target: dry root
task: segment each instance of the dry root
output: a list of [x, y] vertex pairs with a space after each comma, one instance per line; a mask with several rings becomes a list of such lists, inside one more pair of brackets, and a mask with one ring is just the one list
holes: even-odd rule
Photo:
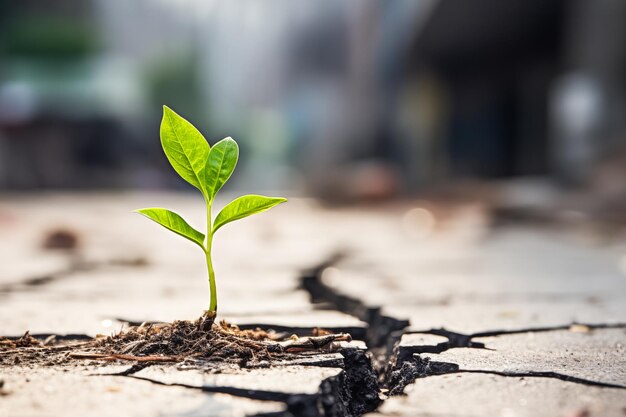
[[[263, 362], [320, 352], [326, 352], [333, 349], [333, 342], [351, 340], [349, 334], [333, 334], [317, 328], [313, 336], [305, 337], [292, 336], [286, 339], [275, 333], [262, 330], [242, 330], [223, 321], [218, 324], [211, 323], [210, 330], [206, 330], [208, 318], [203, 317], [195, 321], [179, 321], [169, 324], [146, 324], [132, 328], [113, 336], [99, 337], [91, 341], [72, 345], [47, 346], [27, 333], [21, 338], [16, 340], [0, 339], [0, 351], [6, 359], [11, 354], [19, 358], [19, 353], [27, 350], [31, 357], [39, 357], [38, 353], [45, 354], [49, 360], [56, 354], [67, 358], [111, 361], [116, 360], [125, 360], [141, 362], [179, 362], [190, 359], [195, 359], [212, 362], [225, 362], [248, 366]], [[7, 360], [0, 363], [11, 362]]]

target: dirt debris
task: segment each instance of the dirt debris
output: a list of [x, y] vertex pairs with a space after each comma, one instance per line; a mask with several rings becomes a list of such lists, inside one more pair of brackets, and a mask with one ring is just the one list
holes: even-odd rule
[[12, 339], [0, 337], [0, 353], [7, 350], [25, 347], [40, 347], [43, 343], [35, 338], [31, 336], [29, 331], [26, 331], [24, 335], [17, 339]]
[[27, 363], [46, 366], [64, 364], [74, 360], [157, 362], [181, 362], [189, 360], [200, 360], [208, 362], [222, 362], [246, 367], [258, 364], [332, 351], [336, 348], [334, 342], [351, 341], [350, 335], [345, 333], [333, 334], [318, 329], [312, 336], [300, 337], [293, 335], [289, 337], [273, 332], [260, 329], [242, 330], [236, 326], [223, 321], [206, 330], [206, 318], [202, 317], [194, 321], [176, 321], [172, 323], [144, 324], [132, 327], [112, 336], [100, 336], [85, 342], [75, 343], [65, 340], [57, 341], [49, 336], [43, 341], [33, 337], [28, 331], [18, 339], [0, 338], [0, 365], [12, 365], [18, 363]]

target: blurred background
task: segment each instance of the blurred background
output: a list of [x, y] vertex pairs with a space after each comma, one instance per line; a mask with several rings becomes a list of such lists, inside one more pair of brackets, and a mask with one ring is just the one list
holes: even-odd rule
[[242, 156], [230, 190], [265, 192], [277, 191], [338, 201], [376, 200], [418, 195], [477, 183], [526, 178], [571, 190], [590, 190], [611, 201], [612, 207], [626, 198], [626, 3], [622, 0], [479, 0], [313, 1], [275, 0], [270, 2], [214, 0], [0, 0], [0, 190], [73, 189], [190, 189], [172, 171], [161, 151], [158, 135], [162, 104], [167, 104], [197, 126], [211, 143], [230, 135], [239, 140]]
[[[449, 347], [479, 347], [466, 334], [498, 335], [483, 349], [452, 349], [431, 369], [474, 369], [465, 391], [443, 390], [462, 381], [457, 377], [432, 383], [442, 391], [413, 390], [419, 410], [405, 415], [448, 415], [480, 409], [479, 415], [626, 416], [625, 395], [591, 386], [540, 385], [520, 376], [559, 376], [553, 383], [626, 387], [626, 265], [626, 0], [0, 0], [0, 336], [22, 336], [26, 330], [46, 341], [111, 334], [132, 324], [197, 318], [209, 298], [203, 256], [188, 243], [129, 212], [139, 207], [160, 206], [179, 212], [193, 225], [207, 218], [201, 195], [174, 172], [160, 147], [159, 128], [164, 103], [198, 127], [211, 144], [229, 135], [238, 141], [241, 153], [237, 170], [219, 197], [252, 193], [290, 197], [289, 203], [229, 226], [211, 247], [218, 278], [220, 317], [249, 328], [318, 329], [347, 330], [376, 349], [387, 343], [395, 365], [409, 365], [413, 352], [442, 352]], [[72, 364], [66, 380], [47, 357], [43, 372], [26, 362], [5, 369], [0, 355], [0, 417], [7, 407], [21, 415], [125, 415], [125, 403], [145, 414], [166, 401], [157, 390], [135, 391], [87, 376], [87, 367]], [[442, 342], [437, 330], [406, 343], [406, 358], [396, 362], [400, 329], [410, 322], [405, 330], [449, 329], [450, 341]], [[274, 380], [293, 381], [267, 373], [272, 385], [247, 385], [223, 392], [263, 392], [262, 398], [292, 398], [272, 393]], [[430, 368], [428, 357], [397, 374], [401, 382]], [[327, 379], [319, 389], [336, 396], [334, 381], [354, 380], [363, 370]], [[227, 409], [187, 411], [184, 415], [230, 415]], [[525, 339], [505, 339], [521, 329], [538, 329]], [[507, 386], [491, 374], [515, 376]], [[380, 374], [390, 388], [396, 373]], [[359, 391], [358, 398], [373, 397], [368, 391]], [[362, 361], [347, 357], [346, 367]], [[576, 407], [594, 402], [598, 409]], [[564, 409], [550, 414], [552, 403]], [[161, 409], [155, 415], [174, 415]]]

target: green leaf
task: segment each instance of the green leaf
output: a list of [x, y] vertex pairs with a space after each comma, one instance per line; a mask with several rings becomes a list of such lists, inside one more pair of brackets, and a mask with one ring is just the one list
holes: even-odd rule
[[279, 204], [288, 201], [284, 198], [260, 196], [261, 195], [245, 195], [234, 200], [224, 207], [215, 219], [214, 225], [212, 233], [214, 233], [221, 227], [230, 222], [244, 218], [256, 213], [259, 213], [267, 210]]
[[227, 137], [214, 145], [210, 150], [207, 162], [205, 168], [205, 190], [209, 200], [213, 200], [217, 193], [230, 177], [237, 163], [239, 152], [238, 144], [232, 138]]
[[207, 158], [210, 151], [210, 147], [208, 143], [201, 133], [189, 122], [177, 114], [167, 106], [163, 106], [163, 118], [161, 123], [160, 132], [161, 141], [163, 149], [171, 165], [180, 176], [195, 187], [203, 191], [203, 172]]
[[162, 208], [145, 208], [143, 209], [135, 210], [135, 212], [139, 213], [181, 236], [186, 238], [202, 247], [205, 236], [204, 234], [196, 230], [191, 226], [178, 214], [169, 210]]

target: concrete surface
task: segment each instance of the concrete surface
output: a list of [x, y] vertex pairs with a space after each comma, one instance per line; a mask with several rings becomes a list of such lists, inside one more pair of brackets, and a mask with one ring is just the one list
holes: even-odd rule
[[451, 349], [438, 354], [427, 354], [432, 360], [458, 364], [461, 370], [470, 370], [491, 371], [508, 373], [543, 372], [553, 372], [586, 380], [619, 385], [626, 388], [626, 329], [599, 329], [586, 332], [568, 331], [532, 332], [473, 339], [484, 344], [487, 349], [475, 349], [461, 348]]
[[619, 417], [624, 415], [626, 400], [623, 390], [592, 387], [550, 379], [540, 378], [508, 377], [480, 374], [451, 374], [418, 379], [406, 389], [406, 396], [396, 397], [386, 401], [376, 413], [368, 414], [367, 417], [381, 417], [385, 416], [404, 417], [448, 416], [455, 417], [494, 416], [501, 417], [575, 417], [588, 416]]
[[[258, 216], [228, 225], [216, 236], [214, 254], [218, 284], [220, 317], [245, 326], [260, 324], [288, 332], [301, 332], [316, 327], [347, 330], [375, 345], [384, 342], [388, 352], [375, 351], [383, 363], [414, 361], [413, 352], [434, 361], [454, 364], [460, 372], [447, 375], [421, 374], [404, 389], [408, 396], [391, 397], [376, 411], [381, 415], [606, 416], [623, 414], [625, 390], [584, 383], [626, 385], [624, 354], [626, 313], [626, 240], [611, 232], [611, 241], [590, 226], [570, 229], [532, 225], [493, 227], [488, 210], [480, 204], [405, 203], [365, 208], [324, 208], [312, 201], [293, 199], [287, 204]], [[210, 298], [202, 255], [195, 246], [129, 211], [155, 205], [171, 208], [201, 227], [204, 216], [202, 200], [187, 194], [145, 194], [4, 196], [0, 202], [0, 335], [18, 336], [28, 329], [31, 333], [96, 335], [116, 332], [128, 323], [197, 318]], [[119, 415], [248, 415], [294, 409], [293, 398], [313, 398], [309, 415], [345, 415], [347, 407], [329, 407], [341, 382], [358, 365], [332, 363], [340, 358], [320, 357], [317, 366], [292, 363], [285, 367], [240, 371], [220, 370], [221, 374], [152, 365], [129, 376], [86, 376], [84, 370], [0, 368], [0, 378], [5, 381], [0, 409], [9, 415], [58, 415], [66, 403], [66, 415], [80, 415], [97, 406], [105, 416], [114, 407]], [[77, 233], [79, 245], [75, 251], [52, 251], [41, 248], [47, 232], [61, 228]], [[314, 305], [299, 279], [312, 267], [324, 264], [314, 277], [330, 296]], [[574, 382], [556, 378], [556, 374], [585, 380]], [[568, 326], [574, 322], [600, 326], [596, 328]]]
[[9, 370], [0, 368], [0, 380], [4, 381], [3, 391], [6, 395], [0, 396], [0, 417], [47, 417], [68, 415], [83, 416], [144, 416], [148, 415], [161, 416], [187, 416], [238, 417], [243, 415], [285, 411], [285, 404], [278, 402], [254, 400], [222, 394], [210, 393], [180, 387], [159, 385], [137, 379], [112, 376], [93, 376], [98, 369], [60, 369], [54, 368], [32, 369], [15, 367]]

